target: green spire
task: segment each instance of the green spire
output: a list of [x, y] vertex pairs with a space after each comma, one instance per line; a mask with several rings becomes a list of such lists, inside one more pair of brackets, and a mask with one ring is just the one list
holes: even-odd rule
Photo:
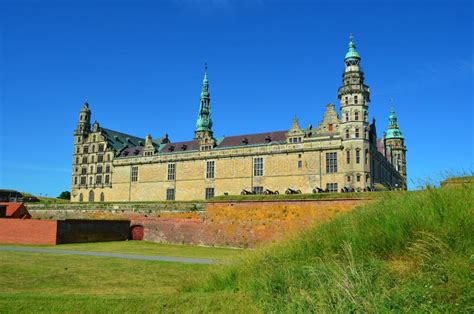
[[355, 62], [357, 63], [361, 59], [359, 54], [358, 53], [355, 48], [354, 37], [350, 34], [348, 47], [348, 51], [345, 56], [345, 59], [344, 59], [346, 63], [351, 62]]
[[389, 123], [387, 131], [385, 135], [386, 140], [387, 139], [394, 139], [399, 138], [397, 139], [402, 139], [404, 138], [402, 133], [398, 125], [397, 117], [394, 110], [392, 104], [391, 109], [391, 111], [389, 117]]
[[205, 65], [205, 72], [203, 81], [201, 94], [200, 101], [200, 107], [196, 124], [196, 131], [211, 131], [212, 127], [211, 113], [210, 108], [210, 98], [208, 78], [207, 69], [207, 62]]

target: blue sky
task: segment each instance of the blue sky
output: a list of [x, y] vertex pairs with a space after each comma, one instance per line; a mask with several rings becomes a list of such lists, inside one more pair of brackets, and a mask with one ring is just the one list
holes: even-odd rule
[[173, 141], [192, 139], [198, 108], [204, 61], [208, 63], [214, 131], [216, 136], [289, 129], [293, 115], [297, 115], [302, 126], [319, 124], [327, 102], [337, 103], [337, 90], [340, 85], [349, 33], [353, 32], [367, 82], [371, 89], [370, 117], [376, 117], [379, 137], [386, 128], [391, 96], [408, 146], [408, 172], [411, 189], [427, 179], [437, 179], [445, 173], [472, 172], [474, 168], [473, 145], [473, 10], [471, 1], [317, 1], [213, 0], [139, 1], [0, 0], [0, 187], [56, 196], [63, 190], [69, 190], [74, 131], [80, 109], [87, 96], [92, 110], [92, 118], [105, 127], [143, 137], [150, 132], [155, 137], [168, 133]]

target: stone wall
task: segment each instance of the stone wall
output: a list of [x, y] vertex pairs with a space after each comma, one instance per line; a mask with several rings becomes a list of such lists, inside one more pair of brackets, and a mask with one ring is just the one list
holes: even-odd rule
[[131, 219], [131, 226], [140, 225], [144, 227], [144, 241], [215, 246], [246, 247], [255, 247], [287, 238], [299, 231], [305, 230], [315, 224], [323, 222], [338, 214], [352, 210], [355, 206], [369, 202], [369, 200], [355, 199], [343, 199], [341, 200], [305, 200], [283, 201], [251, 201], [229, 202], [196, 203], [164, 203], [149, 204], [141, 208], [134, 207], [138, 204], [129, 204], [122, 207], [101, 209], [83, 205], [75, 209], [76, 204], [54, 209], [49, 208], [27, 207], [34, 218], [47, 219], [108, 219]]

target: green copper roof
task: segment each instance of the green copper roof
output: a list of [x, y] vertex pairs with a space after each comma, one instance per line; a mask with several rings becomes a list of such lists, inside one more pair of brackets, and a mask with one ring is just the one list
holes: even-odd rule
[[361, 59], [359, 54], [358, 53], [355, 49], [356, 48], [355, 45], [353, 38], [353, 37], [351, 34], [348, 47], [348, 51], [345, 56], [345, 61], [352, 59], [356, 59], [359, 60]]
[[205, 72], [203, 81], [201, 94], [200, 101], [200, 106], [197, 120], [196, 125], [196, 131], [209, 131], [212, 129], [212, 125], [210, 105], [210, 98], [208, 78], [207, 69], [207, 63], [205, 66]]
[[389, 118], [389, 125], [387, 130], [385, 134], [385, 138], [388, 139], [403, 139], [404, 137], [401, 131], [398, 126], [397, 117], [393, 108], [392, 106]]

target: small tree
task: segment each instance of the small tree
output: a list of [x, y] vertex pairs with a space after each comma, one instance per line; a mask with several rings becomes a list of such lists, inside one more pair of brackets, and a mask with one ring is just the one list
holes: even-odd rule
[[70, 200], [70, 198], [71, 196], [69, 191], [64, 191], [62, 192], [61, 192], [59, 196], [56, 198], [61, 199]]

